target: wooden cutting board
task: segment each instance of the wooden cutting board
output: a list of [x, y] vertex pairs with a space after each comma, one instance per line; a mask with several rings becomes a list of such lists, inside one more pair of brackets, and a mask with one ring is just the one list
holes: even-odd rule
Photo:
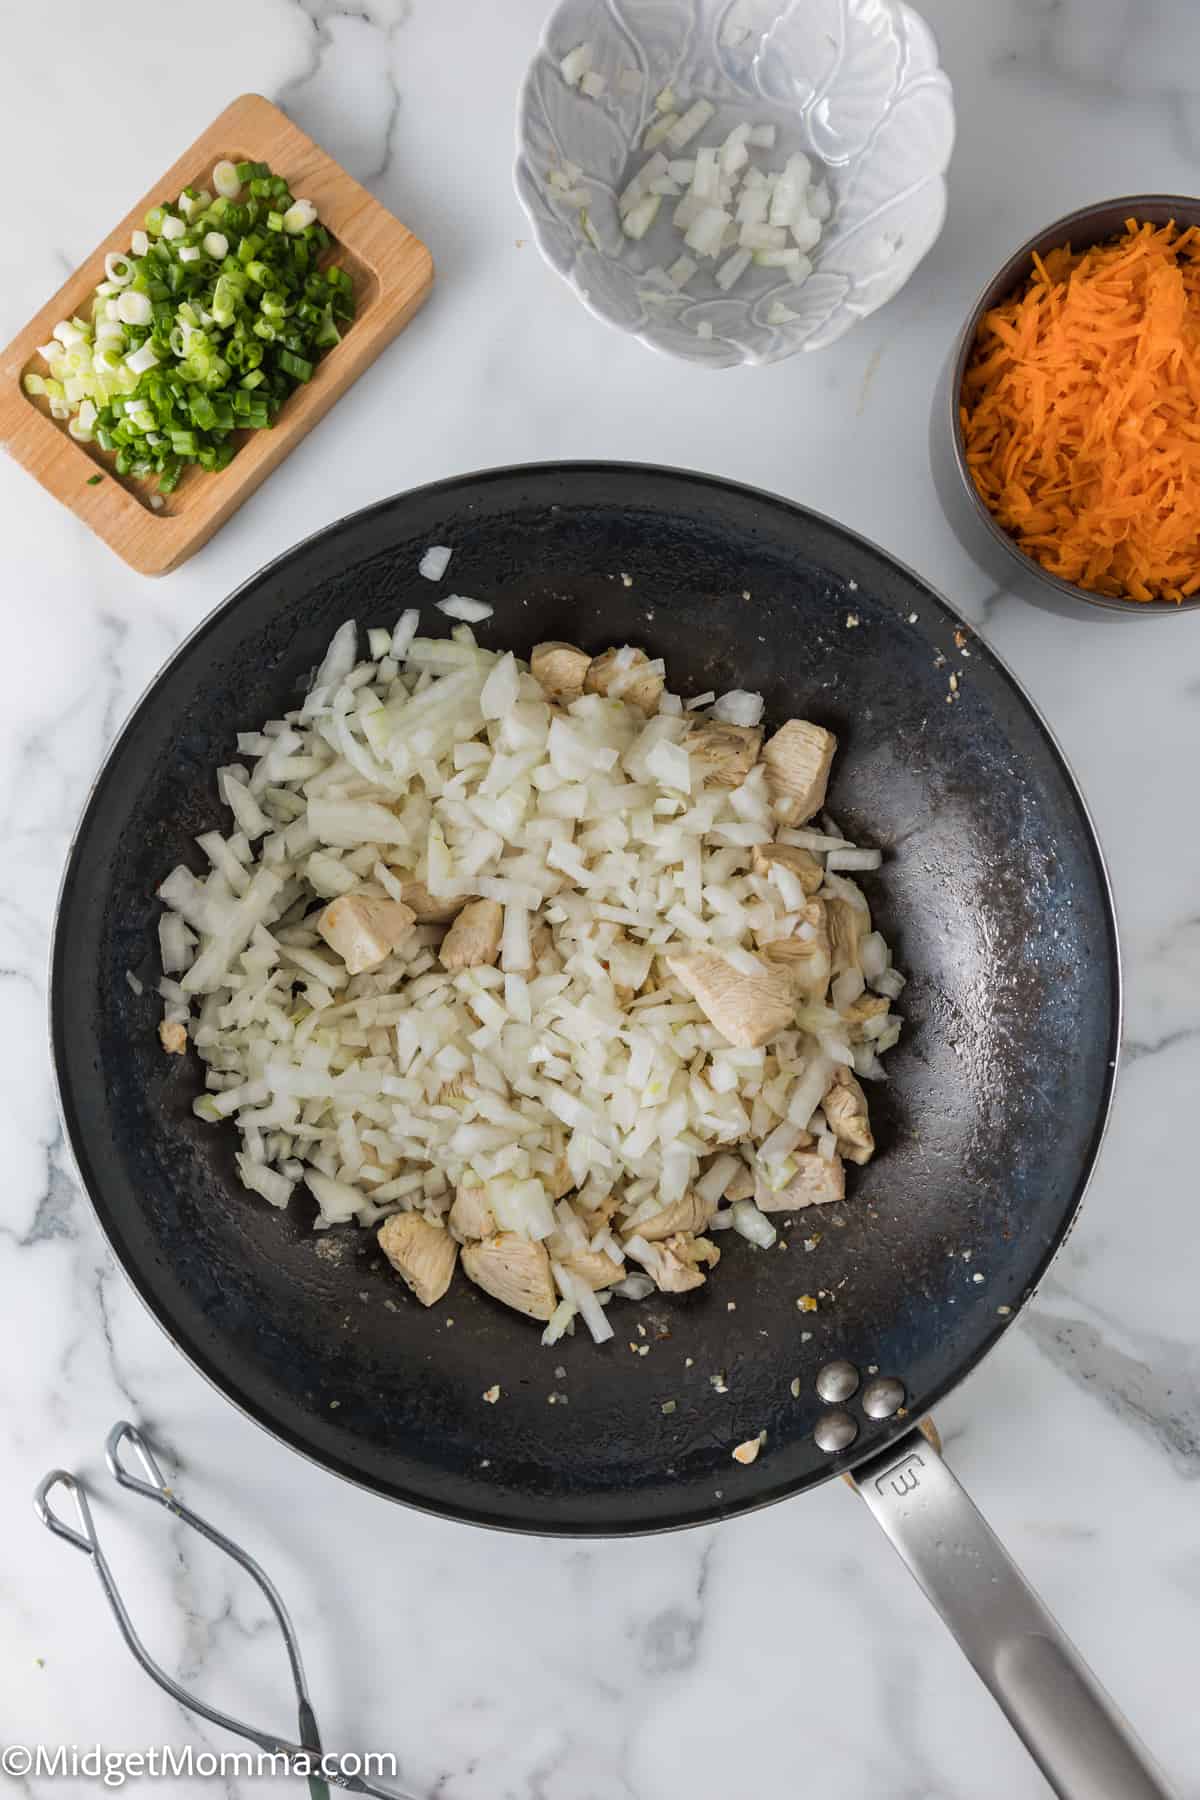
[[[0, 444], [134, 569], [145, 575], [164, 575], [185, 561], [234, 513], [390, 342], [424, 301], [433, 281], [433, 263], [427, 248], [273, 104], [250, 93], [235, 100], [152, 187], [8, 346], [0, 359]], [[215, 161], [266, 161], [296, 195], [311, 199], [337, 246], [331, 258], [346, 270], [354, 284], [356, 315], [342, 340], [320, 360], [310, 381], [287, 398], [273, 428], [242, 433], [239, 450], [225, 470], [210, 472], [190, 465], [159, 511], [150, 505], [154, 482], [115, 475], [112, 456], [70, 438], [64, 422], [52, 420], [45, 401], [25, 395], [21, 383], [26, 372], [46, 373], [36, 347], [48, 339], [56, 322], [82, 310], [103, 275], [106, 254], [128, 251], [133, 230], [141, 228], [149, 207], [176, 197], [185, 185], [208, 186]]]

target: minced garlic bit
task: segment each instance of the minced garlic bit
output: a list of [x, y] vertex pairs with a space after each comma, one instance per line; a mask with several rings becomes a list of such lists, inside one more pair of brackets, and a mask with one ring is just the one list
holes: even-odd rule
[[847, 629], [852, 629], [857, 628], [860, 624], [860, 619], [857, 613], [850, 612], [846, 614], [845, 625]]
[[799, 1399], [801, 1392], [801, 1380], [797, 1377], [790, 1382], [790, 1391], [793, 1397]]
[[676, 1409], [676, 1401], [672, 1399], [662, 1402], [661, 1411], [664, 1415], [669, 1415], [674, 1413]]
[[501, 1396], [501, 1387], [497, 1384], [484, 1391], [482, 1397], [485, 1402], [493, 1405], [498, 1401]]
[[732, 1452], [733, 1459], [744, 1465], [752, 1464], [757, 1458], [766, 1438], [766, 1433], [764, 1430], [756, 1437], [747, 1440], [735, 1447]]
[[818, 1300], [810, 1294], [805, 1294], [797, 1298], [796, 1303], [797, 1308], [803, 1313], [815, 1313], [818, 1309]]
[[717, 1393], [722, 1394], [727, 1393], [728, 1389], [725, 1378], [724, 1372], [722, 1371], [710, 1377], [710, 1384]]

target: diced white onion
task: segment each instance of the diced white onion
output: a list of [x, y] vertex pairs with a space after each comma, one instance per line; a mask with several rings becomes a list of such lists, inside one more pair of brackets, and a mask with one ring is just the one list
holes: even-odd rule
[[878, 869], [882, 862], [882, 854], [878, 848], [845, 848], [831, 850], [826, 859], [826, 867], [828, 871], [868, 871]]
[[741, 690], [731, 690], [718, 698], [713, 708], [713, 717], [721, 722], [744, 727], [752, 727], [759, 724], [763, 716], [764, 706], [762, 695]]
[[452, 595], [443, 600], [436, 602], [438, 609], [448, 616], [472, 624], [480, 622], [492, 616], [494, 609], [490, 604], [466, 596]]
[[778, 1235], [776, 1228], [751, 1200], [734, 1202], [732, 1209], [732, 1228], [746, 1239], [760, 1248], [769, 1249], [775, 1244]]
[[453, 552], [451, 547], [443, 545], [432, 545], [424, 553], [419, 564], [419, 574], [432, 581], [440, 580], [444, 575], [451, 559]]
[[568, 86], [578, 86], [583, 76], [591, 66], [593, 55], [593, 46], [589, 43], [582, 43], [573, 49], [561, 60], [560, 71]]
[[583, 1318], [595, 1343], [600, 1344], [612, 1338], [614, 1333], [596, 1296], [587, 1283], [557, 1262], [552, 1262], [552, 1270], [555, 1281], [563, 1297], [574, 1302]]
[[[675, 697], [651, 718], [619, 698], [665, 668], [630, 645], [616, 647], [609, 691], [551, 707], [524, 663], [481, 646], [463, 621], [448, 638], [419, 638], [413, 608], [389, 631], [372, 626], [363, 663], [353, 620], [335, 632], [302, 705], [256, 730], [243, 730], [216, 786], [233, 819], [197, 839], [207, 873], [177, 867], [160, 886], [163, 1021], [181, 1026], [208, 1071], [196, 1116], [236, 1126], [246, 1183], [272, 1205], [286, 1205], [296, 1181], [307, 1181], [319, 1205], [318, 1228], [371, 1224], [400, 1206], [443, 1225], [460, 1185], [481, 1185], [499, 1228], [543, 1245], [560, 1271], [576, 1253], [606, 1256], [618, 1292], [646, 1296], [672, 1267], [667, 1247], [646, 1242], [644, 1222], [693, 1192], [717, 1231], [736, 1228], [754, 1244], [774, 1242], [774, 1227], [755, 1205], [721, 1203], [748, 1168], [778, 1191], [792, 1179], [805, 1130], [829, 1153], [822, 1099], [839, 1062], [874, 1080], [901, 1024], [889, 1013], [864, 1021], [853, 1046], [836, 1010], [862, 994], [862, 975], [850, 969], [795, 1009], [790, 1027], [757, 1049], [731, 1044], [674, 971], [681, 948], [718, 954], [730, 975], [760, 981], [775, 972], [766, 949], [778, 937], [810, 935], [802, 883], [756, 873], [753, 850], [774, 834], [763, 766], [732, 790], [718, 786], [680, 740], [701, 722]], [[422, 887], [451, 914], [469, 899], [496, 900], [503, 910], [495, 960], [456, 970], [440, 962], [446, 917], [379, 941], [390, 907]], [[321, 931], [325, 906], [341, 896], [367, 936], [368, 966], [356, 974]], [[562, 1280], [549, 1336], [572, 1328], [577, 1311], [603, 1340], [605, 1295]], [[712, 705], [728, 722], [761, 721], [761, 698], [736, 690]], [[883, 940], [869, 933], [860, 950], [878, 985], [895, 978]], [[865, 908], [861, 889], [834, 869], [826, 891]], [[814, 848], [846, 847], [825, 817]]]
[[904, 976], [894, 968], [886, 968], [870, 982], [876, 992], [892, 1000], [896, 1000], [906, 983]]

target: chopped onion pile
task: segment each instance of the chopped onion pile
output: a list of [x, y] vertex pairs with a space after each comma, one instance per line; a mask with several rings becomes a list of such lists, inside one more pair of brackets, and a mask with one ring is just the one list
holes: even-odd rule
[[[787, 824], [820, 808], [834, 740], [816, 726], [789, 724], [762, 745], [760, 696], [737, 691], [688, 703], [664, 690], [665, 668], [627, 645], [594, 658], [570, 645], [538, 646], [533, 667], [479, 646], [466, 623], [444, 638], [422, 637], [411, 611], [391, 630], [369, 631], [370, 661], [359, 661], [356, 625], [339, 628], [300, 708], [238, 737], [238, 759], [216, 772], [229, 826], [196, 839], [208, 872], [176, 867], [159, 889], [164, 1047], [194, 1046], [207, 1068], [198, 1116], [237, 1124], [243, 1184], [279, 1208], [304, 1181], [318, 1202], [317, 1228], [415, 1214], [438, 1279], [383, 1247], [426, 1305], [446, 1290], [460, 1241], [471, 1278], [543, 1322], [551, 1343], [581, 1317], [598, 1341], [610, 1334], [602, 1309], [612, 1290], [630, 1298], [699, 1286], [720, 1254], [703, 1230], [729, 1225], [752, 1245], [769, 1249], [777, 1234], [766, 1214], [842, 1197], [841, 1154], [861, 1163], [873, 1150], [858, 1075], [875, 1079], [901, 1025], [888, 1006], [903, 984], [857, 884], [834, 867], [877, 867], [878, 852], [853, 850], [832, 822]], [[332, 922], [337, 913], [389, 918], [393, 936], [356, 963]], [[507, 1245], [530, 1264], [520, 1296], [467, 1259], [470, 1248], [502, 1263]], [[783, 744], [828, 745], [803, 804]], [[491, 920], [487, 946], [465, 954], [474, 913]], [[716, 966], [725, 999], [707, 993], [702, 973]], [[722, 1012], [731, 991], [755, 1029]], [[753, 1012], [765, 995], [773, 1011], [767, 1024]]]
[[618, 197], [624, 234], [637, 241], [646, 235], [665, 199], [675, 201], [671, 219], [687, 250], [665, 273], [670, 285], [680, 290], [696, 271], [696, 260], [720, 259], [714, 278], [719, 288], [728, 292], [752, 265], [783, 270], [792, 286], [801, 286], [813, 269], [809, 254], [818, 244], [833, 207], [825, 180], [815, 179], [811, 160], [801, 152], [791, 155], [781, 170], [763, 170], [751, 158], [752, 149], [774, 146], [774, 125], [736, 124], [719, 146], [701, 146], [684, 159], [677, 155], [708, 122], [714, 110], [708, 101], [699, 101], [681, 114], [669, 113], [643, 138], [643, 147], [652, 152]]
[[[655, 117], [642, 136], [641, 148], [650, 154], [619, 195], [623, 235], [636, 242], [644, 238], [659, 215], [664, 201], [674, 202], [671, 219], [686, 249], [666, 270], [654, 270], [676, 291], [684, 288], [701, 262], [720, 259], [713, 278], [721, 291], [729, 292], [752, 266], [779, 270], [792, 286], [801, 286], [812, 272], [811, 254], [833, 212], [828, 182], [814, 171], [811, 159], [800, 151], [788, 157], [782, 169], [766, 169], [753, 160], [752, 151], [775, 148], [776, 126], [739, 121], [719, 144], [689, 148], [716, 115], [713, 103], [702, 97], [689, 103], [668, 86], [655, 97]], [[547, 174], [553, 199], [581, 208], [581, 228], [597, 248], [598, 241], [585, 209], [591, 194], [577, 165], [565, 165]], [[584, 42], [563, 57], [560, 68], [567, 85], [598, 99], [607, 82], [591, 72], [593, 46]], [[749, 35], [749, 27], [734, 17], [727, 21], [725, 44], [738, 45]], [[795, 316], [778, 301], [773, 324]], [[712, 337], [711, 322], [701, 335]], [[663, 299], [651, 290], [645, 297]]]
[[316, 360], [336, 343], [355, 310], [351, 279], [342, 268], [317, 266], [332, 242], [310, 200], [293, 198], [285, 181], [262, 162], [218, 162], [211, 175], [216, 193], [186, 187], [176, 202], [151, 208], [127, 255], [109, 254], [88, 317], [60, 321], [40, 351], [49, 375], [28, 373], [23, 384], [28, 395], [47, 399], [52, 417], [66, 421], [72, 437], [114, 453], [116, 473], [136, 477], [156, 476], [159, 493], [170, 493], [188, 463], [212, 470], [224, 467], [235, 453], [234, 431], [271, 426], [288, 394], [311, 378]]

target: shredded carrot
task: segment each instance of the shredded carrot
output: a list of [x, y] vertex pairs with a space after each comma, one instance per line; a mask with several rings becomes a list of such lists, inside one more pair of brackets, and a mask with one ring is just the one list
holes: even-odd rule
[[1034, 273], [1014, 296], [984, 315], [964, 380], [960, 409], [967, 461], [978, 492], [1001, 526], [1050, 573], [1089, 590], [1139, 601], [1178, 600], [1200, 592], [1200, 231], [1128, 221], [1119, 240], [1074, 254], [1068, 244], [1034, 260]]

